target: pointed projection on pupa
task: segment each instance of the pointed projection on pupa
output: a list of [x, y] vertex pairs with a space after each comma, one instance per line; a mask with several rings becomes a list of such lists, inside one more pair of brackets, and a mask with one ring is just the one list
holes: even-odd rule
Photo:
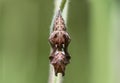
[[57, 15], [56, 16], [54, 23], [53, 30], [54, 31], [66, 31], [66, 28], [64, 20], [61, 14], [61, 11], [59, 10]]

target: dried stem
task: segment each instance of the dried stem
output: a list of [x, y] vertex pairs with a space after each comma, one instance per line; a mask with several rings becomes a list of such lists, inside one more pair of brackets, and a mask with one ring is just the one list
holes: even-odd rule
[[[68, 4], [68, 0], [53, 0], [56, 2], [54, 3], [55, 5], [54, 13], [52, 21], [50, 28], [50, 35], [53, 29], [53, 26], [54, 20], [57, 14], [57, 11], [60, 10], [61, 10], [63, 18], [64, 18], [65, 23], [67, 23], [67, 18]], [[52, 65], [50, 63], [50, 72], [49, 70], [50, 74], [49, 72], [49, 78], [48, 83], [62, 83], [63, 79], [63, 77], [61, 73], [58, 73], [57, 76], [55, 76], [54, 69]]]
[[60, 7], [60, 8], [62, 12], [64, 8], [66, 3], [66, 0], [62, 0]]
[[59, 73], [58, 72], [57, 81], [56, 83], [62, 83], [63, 80], [62, 75], [63, 74]]

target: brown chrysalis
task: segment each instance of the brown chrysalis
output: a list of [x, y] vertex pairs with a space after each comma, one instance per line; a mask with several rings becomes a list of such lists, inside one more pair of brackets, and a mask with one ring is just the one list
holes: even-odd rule
[[56, 19], [55, 19], [52, 33], [51, 33], [49, 38], [49, 42], [52, 48], [52, 51], [49, 58], [51, 63], [54, 67], [55, 73], [56, 76], [57, 74], [58, 73], [62, 73], [64, 77], [65, 71], [65, 66], [69, 63], [70, 57], [69, 53], [68, 52], [68, 46], [70, 42], [71, 39], [70, 39], [69, 35], [66, 31], [66, 27], [60, 11], [59, 9], [58, 14], [56, 17]]

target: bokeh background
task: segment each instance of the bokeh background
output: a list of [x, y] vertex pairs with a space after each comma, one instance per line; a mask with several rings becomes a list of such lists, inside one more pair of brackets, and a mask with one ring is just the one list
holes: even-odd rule
[[[69, 47], [69, 51], [72, 57], [70, 65], [68, 65], [66, 70], [66, 74], [64, 78], [64, 83], [120, 83], [120, 1], [118, 0], [70, 0], [69, 6], [68, 21], [68, 31], [70, 35], [72, 40]], [[49, 33], [49, 29], [53, 15], [54, 5], [54, 0], [0, 0], [0, 83], [47, 83], [48, 79], [49, 69], [49, 61], [48, 59], [50, 47], [48, 41]]]

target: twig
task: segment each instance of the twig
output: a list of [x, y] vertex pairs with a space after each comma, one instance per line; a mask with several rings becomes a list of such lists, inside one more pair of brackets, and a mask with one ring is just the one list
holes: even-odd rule
[[[56, 17], [58, 9], [59, 10], [61, 10], [65, 23], [67, 23], [67, 18], [68, 4], [68, 0], [55, 0], [55, 6], [54, 13], [52, 21], [50, 28], [50, 35], [53, 30], [53, 26], [55, 17]], [[52, 65], [50, 63], [50, 72], [49, 70], [50, 74], [49, 72], [49, 78], [48, 83], [62, 83], [63, 77], [61, 73], [58, 73], [57, 76], [55, 76], [54, 69]]]
[[57, 79], [56, 83], [62, 83], [63, 79], [62, 74], [60, 73], [58, 73]]

